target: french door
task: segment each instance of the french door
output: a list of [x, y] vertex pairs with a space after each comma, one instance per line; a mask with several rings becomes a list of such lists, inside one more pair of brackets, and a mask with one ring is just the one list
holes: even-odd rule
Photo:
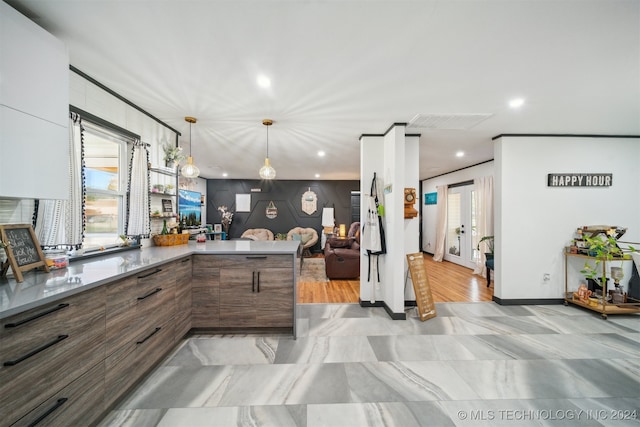
[[446, 247], [444, 258], [445, 260], [470, 268], [475, 268], [475, 259], [477, 252], [474, 247], [476, 229], [475, 224], [474, 187], [472, 184], [453, 187], [448, 189], [447, 210], [447, 224]]

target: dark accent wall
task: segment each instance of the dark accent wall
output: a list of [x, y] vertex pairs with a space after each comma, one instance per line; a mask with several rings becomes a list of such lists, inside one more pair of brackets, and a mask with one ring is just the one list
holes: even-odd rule
[[[314, 228], [319, 234], [318, 242], [311, 250], [317, 252], [321, 251], [320, 239], [322, 228], [322, 207], [334, 207], [336, 224], [346, 224], [348, 228], [352, 221], [351, 202], [351, 192], [360, 190], [360, 181], [318, 181], [276, 180], [272, 181], [252, 180], [209, 180], [207, 182], [207, 224], [221, 223], [221, 217], [217, 207], [225, 205], [235, 214], [229, 232], [230, 238], [239, 238], [244, 231], [251, 228], [267, 228], [275, 234], [284, 233], [297, 226]], [[317, 211], [310, 215], [302, 211], [302, 195], [310, 189], [317, 194]], [[251, 212], [236, 212], [236, 194], [251, 194]], [[272, 220], [266, 217], [266, 208], [272, 200], [278, 210], [278, 216]], [[259, 192], [251, 191], [259, 188]]]

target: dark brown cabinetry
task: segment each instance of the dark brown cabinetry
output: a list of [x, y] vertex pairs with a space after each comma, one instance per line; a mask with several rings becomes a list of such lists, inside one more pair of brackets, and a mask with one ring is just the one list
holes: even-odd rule
[[175, 325], [175, 341], [177, 342], [187, 334], [191, 330], [192, 306], [192, 258], [188, 257], [173, 263], [176, 277], [175, 294], [176, 311], [174, 323]]
[[293, 328], [294, 294], [293, 260], [290, 255], [195, 255], [194, 259], [192, 284], [193, 290], [192, 327], [197, 328], [251, 329], [256, 328]]
[[[72, 393], [68, 396], [63, 389], [104, 360], [105, 354], [105, 288], [97, 288], [8, 318], [0, 321], [0, 412], [0, 425], [9, 425], [22, 418], [29, 420], [37, 419], [42, 414], [30, 413], [57, 393], [66, 401], [49, 414], [68, 414], [68, 408], [76, 405], [76, 396]], [[104, 409], [101, 393], [98, 392], [87, 398], [99, 413]], [[45, 425], [55, 425], [47, 418]]]
[[163, 353], [173, 347], [174, 341], [175, 293], [175, 272], [171, 263], [160, 267], [150, 269], [107, 286], [106, 329], [106, 376], [105, 380], [106, 396], [106, 405], [109, 406], [143, 375]]

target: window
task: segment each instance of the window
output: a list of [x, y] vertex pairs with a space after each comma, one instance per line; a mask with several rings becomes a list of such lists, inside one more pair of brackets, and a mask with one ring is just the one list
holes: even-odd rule
[[83, 121], [84, 129], [83, 141], [84, 157], [85, 199], [85, 234], [83, 247], [90, 250], [102, 247], [109, 247], [117, 245], [119, 240], [118, 236], [124, 233], [127, 181], [127, 138], [123, 136], [94, 124]]

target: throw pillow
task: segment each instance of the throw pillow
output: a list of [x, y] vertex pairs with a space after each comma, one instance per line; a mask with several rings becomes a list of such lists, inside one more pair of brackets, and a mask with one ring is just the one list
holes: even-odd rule
[[256, 236], [257, 240], [268, 240], [268, 234], [265, 230], [261, 230], [253, 234]]
[[296, 233], [292, 234], [292, 240], [295, 241], [302, 241], [302, 238], [300, 234], [294, 234]]

